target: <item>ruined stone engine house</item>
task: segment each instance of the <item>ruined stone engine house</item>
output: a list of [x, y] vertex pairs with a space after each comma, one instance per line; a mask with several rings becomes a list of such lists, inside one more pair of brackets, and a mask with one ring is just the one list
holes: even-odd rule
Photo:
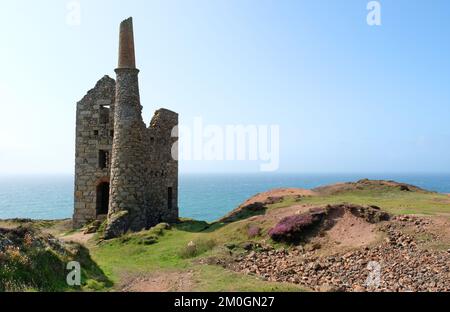
[[132, 19], [130, 18], [121, 23], [120, 28], [119, 60], [116, 72], [116, 80], [106, 76], [99, 80], [93, 89], [89, 91], [77, 105], [76, 116], [75, 203], [73, 221], [74, 228], [78, 228], [91, 221], [107, 219], [106, 237], [116, 237], [128, 231], [138, 231], [155, 225], [161, 222], [176, 222], [178, 218], [178, 162], [172, 153], [177, 153], [173, 147], [177, 140], [174, 129], [178, 124], [178, 114], [166, 109], [158, 109], [147, 128], [142, 118], [138, 81], [138, 70], [135, 65], [134, 39]]

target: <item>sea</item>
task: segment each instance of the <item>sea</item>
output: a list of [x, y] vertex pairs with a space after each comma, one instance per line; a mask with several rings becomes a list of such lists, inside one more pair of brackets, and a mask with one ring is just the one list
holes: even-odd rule
[[[275, 188], [288, 187], [295, 187], [308, 189], [324, 185], [340, 182], [356, 181], [363, 178], [392, 180], [412, 184], [433, 191], [444, 193], [450, 193], [450, 174], [182, 174], [179, 180], [179, 200], [180, 216], [199, 220], [212, 221], [216, 220], [223, 216], [253, 195]], [[47, 220], [71, 218], [73, 211], [73, 198], [74, 178], [70, 175], [35, 175], [33, 176], [0, 176], [0, 219], [20, 218], [43, 219]]]

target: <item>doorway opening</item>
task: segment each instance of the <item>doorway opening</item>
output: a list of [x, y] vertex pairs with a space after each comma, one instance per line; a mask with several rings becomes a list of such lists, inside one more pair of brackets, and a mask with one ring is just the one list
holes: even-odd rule
[[96, 210], [97, 216], [100, 215], [107, 215], [108, 213], [109, 199], [109, 187], [110, 187], [108, 182], [102, 182], [104, 183], [100, 183], [97, 187], [97, 195]]

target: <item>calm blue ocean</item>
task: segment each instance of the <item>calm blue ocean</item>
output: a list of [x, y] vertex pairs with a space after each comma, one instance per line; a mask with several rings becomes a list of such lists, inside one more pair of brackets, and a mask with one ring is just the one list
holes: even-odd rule
[[[237, 206], [252, 195], [274, 188], [287, 187], [311, 188], [332, 183], [354, 181], [364, 178], [377, 179], [388, 179], [413, 184], [431, 190], [439, 192], [450, 193], [450, 174], [442, 175], [391, 175], [387, 174], [379, 175], [370, 174], [336, 175], [266, 174], [259, 174], [237, 175], [181, 175], [180, 180], [180, 195], [179, 202], [180, 216], [210, 221], [216, 220]], [[73, 209], [73, 176], [19, 176], [17, 177], [0, 177], [0, 219], [13, 218], [54, 219], [71, 218]]]

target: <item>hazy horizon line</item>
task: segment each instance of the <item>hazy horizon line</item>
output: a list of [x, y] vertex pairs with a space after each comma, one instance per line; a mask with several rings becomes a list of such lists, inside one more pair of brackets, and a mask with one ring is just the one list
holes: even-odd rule
[[[290, 172], [286, 171], [276, 172], [239, 172], [180, 172], [179, 176], [188, 175], [201, 175], [205, 176], [210, 175], [259, 175], [263, 176], [286, 175], [357, 175], [362, 176], [367, 175], [371, 176], [392, 175], [450, 175], [450, 171], [448, 172], [435, 172], [431, 171], [427, 172], [423, 171], [409, 172], [344, 172], [300, 172], [296, 171]], [[74, 173], [61, 172], [59, 173], [40, 173], [0, 173], [0, 177], [9, 177], [42, 176], [74, 176]]]

